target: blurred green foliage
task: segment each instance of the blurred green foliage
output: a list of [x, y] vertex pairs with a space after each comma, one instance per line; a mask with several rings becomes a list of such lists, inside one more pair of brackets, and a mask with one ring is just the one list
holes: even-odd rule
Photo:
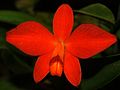
[[115, 19], [110, 9], [106, 7], [106, 6], [99, 3], [95, 4], [93, 4], [83, 8], [79, 9], [81, 10], [76, 10], [74, 11], [80, 13], [84, 14], [95, 17], [101, 19], [105, 20], [114, 24], [115, 23]]
[[15, 86], [8, 81], [3, 79], [2, 81], [0, 78], [0, 90], [23, 90], [25, 89], [21, 89]]
[[120, 75], [120, 60], [117, 61], [111, 64], [109, 64], [106, 66], [101, 69], [103, 70], [101, 70], [95, 75], [89, 79], [85, 80], [82, 81], [80, 88], [80, 90], [98, 90], [99, 89], [110, 82], [111, 81]]
[[16, 0], [16, 3], [15, 1], [16, 5], [15, 3], [16, 7], [20, 10], [22, 11], [29, 12], [30, 14], [34, 14], [34, 8], [35, 4], [40, 0]]
[[8, 23], [17, 25], [23, 22], [30, 20], [39, 21], [37, 19], [30, 15], [22, 12], [12, 11], [0, 11], [0, 21], [7, 22]]

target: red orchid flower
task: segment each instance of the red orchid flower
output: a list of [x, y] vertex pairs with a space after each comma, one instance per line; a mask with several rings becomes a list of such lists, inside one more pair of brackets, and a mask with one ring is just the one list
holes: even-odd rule
[[59, 7], [54, 16], [53, 23], [53, 27], [54, 35], [48, 31], [49, 30], [42, 25], [36, 22], [32, 21], [28, 21], [21, 24], [12, 30], [7, 32], [6, 39], [9, 43], [15, 46], [25, 53], [34, 56], [39, 56], [34, 68], [34, 74], [33, 72], [34, 79], [36, 83], [42, 80], [49, 72], [53, 76], [61, 76], [63, 71], [65, 75], [68, 80], [72, 85], [77, 86], [80, 84], [82, 74], [80, 64], [78, 58], [86, 59], [87, 58], [91, 57], [107, 48], [116, 42], [116, 37], [113, 35], [92, 24], [83, 24], [79, 26], [72, 32], [73, 22], [74, 24], [73, 12], [70, 6], [66, 4], [64, 4]]

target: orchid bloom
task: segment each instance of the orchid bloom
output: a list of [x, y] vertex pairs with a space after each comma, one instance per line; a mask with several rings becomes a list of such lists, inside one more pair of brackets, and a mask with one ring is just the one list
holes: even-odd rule
[[47, 28], [46, 28], [42, 25], [34, 21], [28, 21], [23, 23], [19, 25], [15, 28], [10, 31], [7, 32], [6, 39], [9, 43], [13, 45], [25, 53], [34, 56], [39, 56], [35, 64], [33, 75], [35, 82], [37, 83], [43, 79], [49, 72], [53, 76], [61, 76], [63, 71], [68, 80], [72, 85], [77, 86], [80, 84], [82, 74], [81, 69], [81, 67], [78, 58], [85, 59], [93, 56], [107, 48], [116, 42], [116, 37], [95, 25], [91, 24], [82, 24], [79, 26], [72, 32], [73, 22], [74, 24], [74, 18], [72, 9], [69, 5], [65, 4], [62, 4], [57, 10], [54, 16], [53, 21], [53, 30], [54, 34], [50, 33]]

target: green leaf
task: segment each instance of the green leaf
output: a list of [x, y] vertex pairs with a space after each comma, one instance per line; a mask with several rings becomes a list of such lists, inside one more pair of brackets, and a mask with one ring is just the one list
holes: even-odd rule
[[109, 22], [114, 24], [115, 23], [115, 19], [110, 9], [106, 7], [106, 6], [99, 3], [95, 4], [93, 4], [83, 8], [79, 10], [75, 10], [75, 12], [80, 13], [91, 16], [101, 19], [102, 19]]
[[22, 89], [21, 89], [15, 86], [8, 81], [6, 80], [1, 79], [3, 80], [0, 79], [0, 90], [24, 90]]
[[104, 86], [114, 79], [120, 75], [120, 60], [118, 61], [117, 61], [104, 67], [104, 68], [93, 77], [87, 80], [83, 80], [80, 86], [80, 90], [97, 90], [102, 87]]
[[39, 21], [37, 19], [32, 16], [25, 13], [14, 11], [0, 11], [0, 21], [7, 22], [8, 23], [15, 24], [16, 25], [29, 20]]
[[79, 25], [85, 23], [83, 24], [88, 23], [89, 23], [98, 25], [99, 23], [99, 19], [97, 19], [93, 17], [86, 15], [81, 14], [83, 15], [76, 14], [78, 15], [75, 15], [75, 24], [74, 25], [75, 27]]
[[97, 18], [87, 15], [81, 14], [82, 15], [77, 14], [76, 16], [75, 14], [75, 22], [74, 26], [76, 27], [80, 24], [84, 24], [89, 23], [94, 24], [100, 27], [105, 30], [110, 32], [110, 30], [111, 32], [114, 25], [112, 24]]

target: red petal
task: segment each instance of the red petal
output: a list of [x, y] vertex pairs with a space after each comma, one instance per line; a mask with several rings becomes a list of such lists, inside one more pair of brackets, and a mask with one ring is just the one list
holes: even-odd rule
[[60, 39], [64, 40], [68, 37], [69, 37], [70, 34], [73, 26], [73, 22], [74, 22], [72, 9], [69, 5], [65, 4], [64, 4], [60, 6], [57, 10], [54, 16], [53, 23], [53, 29], [56, 37], [60, 38]]
[[78, 86], [80, 84], [82, 73], [81, 72], [81, 68], [79, 62], [79, 60], [75, 57], [68, 53], [66, 53], [64, 63], [64, 72], [66, 76], [66, 77], [71, 84], [75, 86]]
[[40, 55], [44, 53], [48, 52], [53, 49], [54, 49], [54, 42], [53, 44], [54, 40], [53, 35], [49, 32], [47, 28], [46, 28], [40, 24], [36, 22], [32, 21], [27, 21], [29, 22], [25, 22], [19, 25], [14, 29], [10, 31], [8, 31], [6, 36], [7, 41], [21, 50], [25, 53], [36, 56], [36, 55]]
[[68, 41], [67, 42], [66, 46], [68, 51], [72, 53], [72, 54], [81, 58], [88, 58], [102, 51], [110, 46], [114, 43], [116, 42], [116, 37], [113, 35], [100, 28], [95, 25], [89, 24], [83, 24], [81, 25], [77, 28], [76, 29], [72, 34]]
[[51, 54], [45, 54], [47, 55], [40, 56], [36, 62], [35, 65], [33, 75], [35, 82], [37, 83], [43, 79], [49, 72], [49, 65], [51, 58]]

